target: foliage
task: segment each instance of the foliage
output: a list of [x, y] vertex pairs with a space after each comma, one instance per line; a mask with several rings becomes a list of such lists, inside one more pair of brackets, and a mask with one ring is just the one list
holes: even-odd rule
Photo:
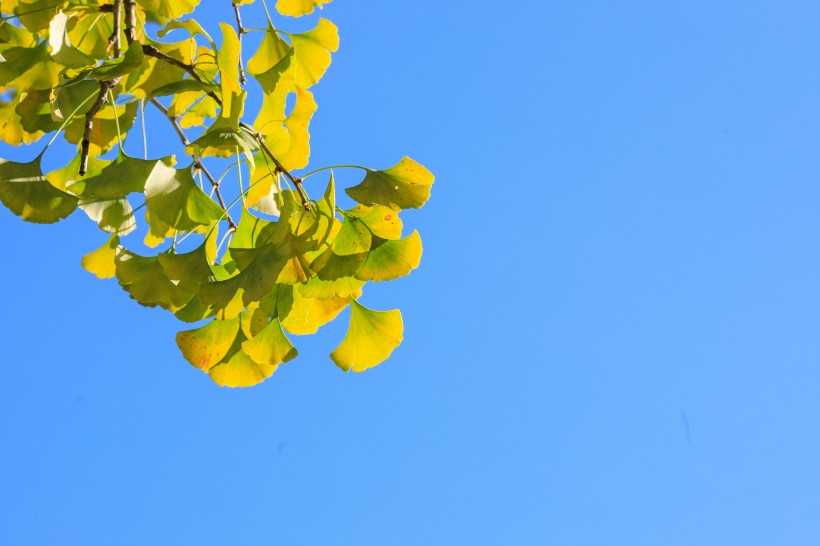
[[[433, 175], [407, 156], [387, 170], [363, 169], [364, 179], [345, 193], [358, 204], [346, 210], [339, 207], [332, 168], [321, 168], [299, 177], [292, 173], [307, 167], [310, 150], [308, 125], [317, 108], [311, 89], [323, 77], [339, 44], [336, 26], [323, 17], [307, 32], [289, 33], [275, 27], [266, 5], [267, 27], [244, 29], [240, 7], [255, 0], [237, 0], [233, 5], [236, 24], [221, 23], [218, 43], [191, 15], [200, 1], [193, 0], [0, 0], [0, 139], [11, 145], [29, 144], [53, 135], [41, 153], [29, 163], [0, 159], [0, 202], [26, 222], [56, 223], [79, 208], [107, 234], [106, 242], [82, 259], [82, 266], [100, 278], [114, 278], [137, 303], [167, 310], [186, 323], [206, 323], [177, 334], [177, 344], [188, 361], [223, 386], [250, 386], [260, 382], [298, 354], [289, 336], [311, 334], [351, 307], [348, 335], [330, 356], [342, 370], [362, 371], [383, 362], [402, 341], [403, 327], [400, 311], [373, 311], [358, 302], [366, 283], [398, 279], [419, 266], [422, 249], [417, 231], [404, 237], [400, 211], [420, 207], [429, 199]], [[141, 111], [143, 139], [146, 107], [158, 109], [168, 120], [167, 130], [177, 133], [188, 159], [133, 157], [125, 153], [122, 142], [134, 131]], [[77, 151], [66, 166], [44, 174], [42, 156], [60, 133]], [[226, 203], [223, 177], [215, 178], [208, 169], [221, 160], [235, 162], [238, 186], [234, 202]], [[285, 17], [309, 15], [331, 0], [277, 0], [276, 10]], [[147, 225], [144, 243], [153, 253], [126, 248], [124, 239], [138, 228], [137, 213], [142, 210]], [[323, 172], [329, 176], [322, 196], [311, 200], [303, 180]], [[261, 108], [246, 117], [249, 75], [261, 88]], [[255, 31], [265, 33], [257, 52], [243, 57], [242, 36]], [[191, 236], [196, 245], [183, 251], [182, 243]]]

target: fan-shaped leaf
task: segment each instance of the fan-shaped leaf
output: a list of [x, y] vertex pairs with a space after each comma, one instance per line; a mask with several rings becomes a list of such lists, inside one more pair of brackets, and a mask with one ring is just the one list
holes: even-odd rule
[[377, 365], [386, 360], [403, 339], [403, 325], [400, 312], [396, 310], [382, 312], [369, 309], [361, 305], [355, 300], [351, 299], [350, 325], [344, 340], [330, 355], [332, 360], [341, 368], [346, 371], [360, 372]]

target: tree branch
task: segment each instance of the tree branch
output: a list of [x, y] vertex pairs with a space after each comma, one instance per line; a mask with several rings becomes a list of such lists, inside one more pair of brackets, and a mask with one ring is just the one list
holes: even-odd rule
[[239, 62], [239, 75], [240, 81], [243, 86], [247, 84], [242, 57], [242, 36], [248, 32], [243, 26], [239, 6], [236, 2], [232, 3], [236, 18], [238, 38], [240, 47]]
[[113, 49], [115, 57], [119, 57], [121, 53], [120, 37], [121, 29], [122, 0], [114, 0], [113, 4], [111, 7], [111, 12], [113, 15], [113, 31], [111, 36], [109, 39], [109, 45], [113, 46]]
[[79, 176], [83, 176], [87, 173], [91, 133], [93, 129], [94, 118], [99, 111], [108, 101], [108, 92], [116, 86], [120, 79], [118, 78], [99, 82], [99, 92], [97, 98], [85, 115], [85, 121], [83, 137], [81, 145], [81, 158], [79, 172]]
[[124, 0], [125, 12], [126, 39], [129, 46], [136, 40], [136, 7], [135, 0]]

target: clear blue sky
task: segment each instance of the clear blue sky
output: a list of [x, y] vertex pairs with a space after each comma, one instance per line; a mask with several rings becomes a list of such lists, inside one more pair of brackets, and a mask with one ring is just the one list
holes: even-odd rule
[[[377, 308], [402, 308], [407, 340], [387, 363], [364, 374], [344, 374], [326, 357], [344, 334], [344, 320], [298, 343], [301, 355], [258, 388], [222, 390], [181, 359], [173, 339], [180, 325], [163, 312], [138, 307], [113, 281], [101, 282], [81, 269], [79, 259], [104, 239], [81, 212], [57, 226], [31, 226], [0, 209], [3, 248], [0, 415], [0, 543], [12, 545], [447, 545], [820, 545], [820, 73], [818, 67], [820, 3], [804, 1], [458, 2], [336, 0], [322, 12], [340, 26], [341, 49], [316, 92], [312, 166], [353, 162], [385, 168], [407, 153], [438, 175], [431, 200], [423, 211], [405, 213], [406, 223], [420, 231], [426, 247], [421, 268], [408, 278], [369, 290], [362, 302]], [[229, 3], [205, 0], [209, 28], [232, 17]], [[176, 137], [158, 122], [148, 145], [158, 151]], [[31, 158], [40, 148], [0, 151], [4, 157]], [[247, 9], [246, 22], [260, 21], [256, 8]]]

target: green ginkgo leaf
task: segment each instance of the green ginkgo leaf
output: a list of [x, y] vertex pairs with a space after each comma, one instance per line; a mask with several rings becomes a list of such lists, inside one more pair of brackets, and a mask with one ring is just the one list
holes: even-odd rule
[[411, 235], [403, 239], [395, 240], [374, 239], [374, 243], [364, 262], [355, 274], [356, 278], [366, 281], [383, 281], [396, 279], [407, 275], [419, 266], [422, 253], [422, 246], [420, 236], [416, 230]]
[[4, 49], [0, 55], [0, 81], [5, 86], [21, 90], [38, 89], [50, 89], [58, 83], [60, 71], [64, 69], [52, 60], [48, 50], [48, 42], [45, 41], [34, 47], [15, 47]]
[[363, 306], [352, 298], [350, 303], [351, 311], [349, 328], [343, 341], [330, 355], [331, 359], [343, 370], [348, 371], [361, 372], [379, 364], [388, 358], [393, 351], [403, 341], [403, 324], [400, 312], [396, 310], [386, 311], [374, 311]]
[[174, 169], [158, 161], [145, 185], [146, 206], [151, 215], [165, 224], [179, 231], [187, 231], [219, 221], [222, 217], [223, 210], [199, 188], [193, 177], [190, 168], [182, 169]]
[[231, 349], [239, 332], [239, 318], [229, 320], [214, 320], [202, 327], [192, 330], [178, 332], [176, 336], [176, 342], [186, 360], [194, 366], [206, 372], [225, 358]]
[[35, 135], [39, 133], [47, 133], [59, 129], [60, 124], [53, 120], [51, 115], [50, 94], [49, 90], [31, 90], [20, 93], [20, 99], [14, 110], [20, 119], [20, 124], [25, 131], [31, 135]]
[[323, 5], [331, 2], [333, 0], [278, 0], [276, 6], [277, 11], [281, 14], [286, 16], [297, 17], [311, 14], [317, 6], [320, 10], [323, 6]]
[[33, 161], [26, 163], [19, 163], [0, 158], [0, 201], [16, 215], [29, 222], [46, 224], [55, 223], [71, 214], [76, 209], [78, 202], [77, 198], [54, 187], [46, 178], [42, 171], [40, 163], [41, 157], [37, 156]]
[[121, 250], [116, 257], [116, 276], [120, 285], [129, 293], [132, 298], [144, 306], [151, 307], [158, 306], [173, 312], [183, 308], [193, 297], [192, 293], [184, 290], [171, 281], [165, 273], [157, 257], [146, 257], [138, 255], [126, 250]]
[[102, 279], [114, 278], [116, 273], [116, 256], [120, 249], [118, 236], [112, 235], [100, 248], [84, 256], [81, 261], [83, 268], [87, 271]]
[[210, 236], [208, 240], [193, 251], [186, 253], [163, 252], [158, 255], [159, 262], [168, 278], [179, 287], [190, 292], [197, 293], [201, 285], [215, 280], [213, 272], [210, 267], [209, 255], [215, 254], [215, 236]]
[[135, 41], [129, 46], [124, 55], [117, 58], [105, 61], [100, 65], [91, 70], [87, 77], [102, 81], [109, 80], [124, 76], [138, 68], [142, 64], [144, 55], [141, 43]]
[[274, 318], [254, 337], [242, 343], [242, 350], [255, 362], [269, 366], [277, 366], [282, 363], [290, 361], [297, 356], [298, 352], [285, 334], [278, 318]]
[[305, 297], [319, 299], [327, 299], [336, 296], [344, 298], [351, 296], [357, 298], [361, 295], [361, 290], [366, 282], [353, 277], [342, 277], [335, 280], [327, 281], [318, 277], [314, 277], [298, 287], [299, 290]]
[[347, 194], [356, 201], [365, 205], [379, 204], [387, 206], [397, 211], [401, 209], [414, 208], [420, 208], [429, 199], [431, 187], [434, 181], [434, 177], [430, 171], [408, 157], [404, 157], [398, 164], [384, 171], [368, 170], [366, 177], [360, 184], [346, 190]]

